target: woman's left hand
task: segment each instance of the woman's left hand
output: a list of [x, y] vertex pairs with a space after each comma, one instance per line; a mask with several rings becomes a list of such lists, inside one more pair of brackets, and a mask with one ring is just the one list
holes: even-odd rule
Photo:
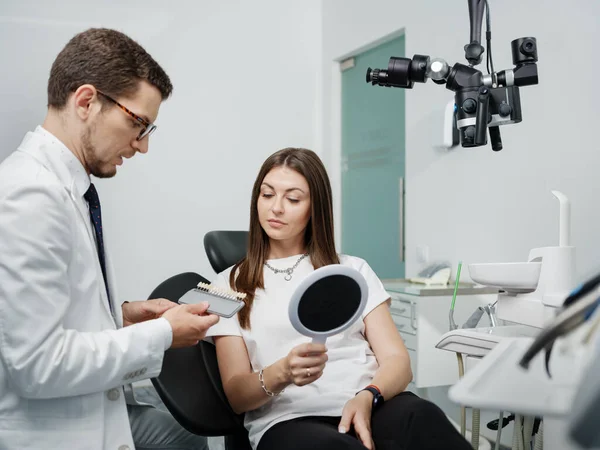
[[367, 449], [372, 450], [376, 450], [372, 439], [371, 428], [371, 418], [373, 399], [373, 395], [368, 391], [362, 391], [346, 403], [343, 409], [342, 416], [338, 429], [342, 433], [346, 433], [353, 424], [356, 435]]

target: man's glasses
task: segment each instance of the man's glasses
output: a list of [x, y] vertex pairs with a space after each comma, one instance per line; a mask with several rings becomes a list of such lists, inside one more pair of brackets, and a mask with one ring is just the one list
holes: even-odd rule
[[157, 126], [147, 121], [130, 110], [109, 96], [99, 90], [96, 91], [110, 101], [116, 105], [127, 114], [143, 126], [137, 138], [135, 138], [139, 141], [153, 133], [156, 130]]

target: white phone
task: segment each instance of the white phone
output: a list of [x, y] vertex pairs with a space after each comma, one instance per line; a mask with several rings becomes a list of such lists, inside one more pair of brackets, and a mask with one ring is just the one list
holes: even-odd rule
[[231, 318], [246, 305], [243, 300], [245, 294], [220, 288], [213, 287], [204, 283], [199, 283], [198, 287], [192, 289], [184, 294], [179, 300], [179, 304], [197, 304], [206, 301], [209, 305], [207, 312], [211, 314], [215, 314], [227, 318]]

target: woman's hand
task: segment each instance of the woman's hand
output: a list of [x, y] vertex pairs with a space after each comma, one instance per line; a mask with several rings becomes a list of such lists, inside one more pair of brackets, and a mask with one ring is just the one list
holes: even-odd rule
[[323, 344], [306, 343], [297, 346], [293, 348], [283, 361], [284, 370], [286, 374], [286, 378], [288, 382], [300, 386], [309, 384], [321, 377], [328, 357], [326, 353], [328, 348]]
[[373, 400], [373, 394], [368, 391], [362, 391], [346, 403], [342, 412], [342, 417], [338, 429], [340, 433], [345, 433], [351, 429], [349, 428], [353, 425], [357, 436], [365, 447], [370, 450], [374, 450], [375, 448], [371, 432], [371, 419]]

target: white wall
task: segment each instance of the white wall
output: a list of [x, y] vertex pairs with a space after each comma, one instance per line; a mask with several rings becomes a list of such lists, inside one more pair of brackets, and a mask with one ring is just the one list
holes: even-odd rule
[[[577, 0], [570, 3], [557, 0], [491, 1], [494, 64], [496, 69], [512, 68], [510, 40], [525, 36], [536, 36], [539, 49], [539, 85], [521, 88], [523, 123], [501, 128], [505, 150], [495, 154], [490, 148], [456, 149], [449, 152], [436, 151], [432, 147], [436, 109], [441, 110], [454, 93], [431, 82], [416, 85], [406, 94], [406, 211], [407, 275], [413, 275], [423, 267], [417, 259], [417, 245], [429, 246], [431, 259], [471, 262], [525, 261], [530, 248], [558, 244], [558, 203], [550, 193], [550, 189], [562, 190], [572, 201], [572, 241], [577, 247], [578, 276], [584, 277], [600, 270], [600, 218], [596, 209], [600, 192], [600, 180], [597, 175], [600, 164], [600, 146], [596, 138], [600, 120], [597, 45], [600, 40], [598, 22], [600, 3], [595, 0]], [[418, 2], [402, 0], [328, 0], [323, 3], [323, 119], [322, 144], [339, 192], [339, 82], [334, 62], [405, 28], [407, 56], [423, 54], [446, 59], [449, 63], [465, 62], [463, 48], [469, 38], [467, 0], [423, 0]], [[381, 60], [381, 68], [387, 68], [387, 60]]]
[[281, 2], [276, 0], [211, 2], [140, 0], [99, 2], [70, 0], [50, 6], [49, 2], [12, 1], [0, 3], [0, 60], [4, 69], [0, 86], [0, 160], [14, 150], [26, 132], [42, 121], [45, 114], [47, 78], [52, 61], [72, 35], [91, 26], [117, 27], [139, 41], [167, 71], [174, 85], [174, 95], [162, 107], [157, 123], [158, 129], [151, 138], [149, 154], [125, 162], [115, 179], [96, 181], [101, 195], [105, 227], [116, 268], [121, 297], [125, 299], [143, 299], [162, 280], [180, 271], [195, 271], [211, 279], [214, 274], [205, 256], [202, 239], [205, 233], [214, 229], [247, 229], [251, 186], [262, 162], [270, 153], [287, 146], [315, 147], [320, 126], [320, 68], [321, 14], [319, 1]]

